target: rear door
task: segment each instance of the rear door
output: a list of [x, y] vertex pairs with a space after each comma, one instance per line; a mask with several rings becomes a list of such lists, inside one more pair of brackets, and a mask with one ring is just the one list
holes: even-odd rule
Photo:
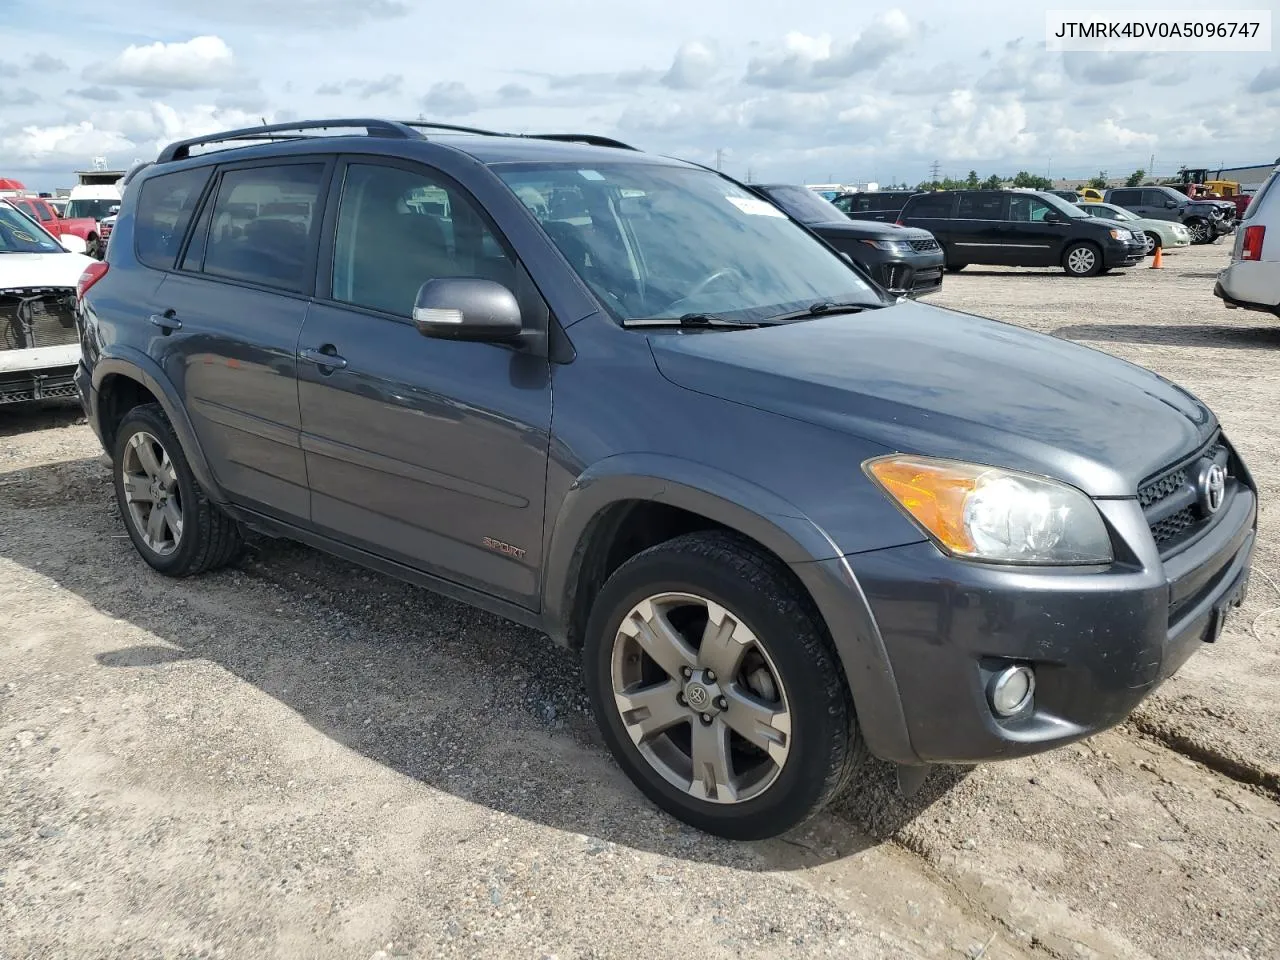
[[[309, 496], [300, 437], [296, 350], [313, 283], [323, 202], [332, 166], [331, 157], [292, 158], [224, 166], [209, 191], [201, 215], [175, 270], [168, 274], [156, 294], [150, 320], [156, 326], [151, 350], [181, 394], [215, 478], [231, 499], [253, 510], [290, 521], [305, 521], [309, 513]], [[196, 174], [196, 170], [146, 179], [139, 197], [135, 243], [140, 261], [165, 262], [171, 235], [187, 204], [186, 184], [177, 178]]]
[[905, 225], [916, 227], [930, 231], [944, 249], [947, 264], [952, 265], [972, 262], [965, 260], [963, 252], [952, 253], [952, 242], [957, 235], [955, 219], [956, 194], [939, 192], [920, 195], [909, 199], [897, 219]]
[[501, 282], [517, 295], [527, 325], [549, 323], [548, 311], [535, 287], [476, 201], [459, 185], [430, 166], [353, 157], [335, 184], [324, 249], [332, 252], [332, 265], [323, 269], [299, 344], [301, 421], [314, 524], [322, 533], [430, 574], [536, 609], [542, 548], [542, 530], [551, 410], [550, 360], [514, 345], [425, 338], [410, 319], [417, 291], [429, 279], [474, 276]]
[[997, 191], [974, 191], [961, 193], [958, 197], [956, 215], [952, 228], [954, 236], [949, 245], [957, 262], [998, 265], [1019, 263], [1017, 246], [1019, 241], [1007, 220], [1006, 193]]

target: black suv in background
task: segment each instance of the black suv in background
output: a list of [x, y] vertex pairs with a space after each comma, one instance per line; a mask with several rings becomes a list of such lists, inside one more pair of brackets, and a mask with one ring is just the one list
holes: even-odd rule
[[1071, 276], [1092, 276], [1113, 268], [1134, 266], [1146, 256], [1144, 239], [1117, 224], [1091, 217], [1076, 206], [1046, 191], [1001, 190], [941, 191], [916, 195], [907, 202], [899, 217], [899, 223], [929, 230], [943, 247], [948, 271], [959, 271], [969, 264], [998, 265], [1029, 267], [1060, 266]]
[[941, 249], [934, 237], [926, 231], [889, 224], [851, 221], [832, 203], [802, 185], [767, 184], [749, 184], [749, 188], [776, 205], [866, 270], [873, 279], [893, 295], [919, 297], [941, 289], [943, 273], [943, 257]]
[[1220, 628], [1245, 591], [1257, 519], [1256, 486], [1213, 415], [1198, 399], [1150, 372], [1100, 352], [1010, 325], [887, 296], [844, 258], [774, 206], [718, 172], [583, 135], [518, 136], [367, 118], [262, 126], [174, 143], [129, 179], [106, 261], [88, 264], [78, 286], [79, 388], [87, 417], [109, 454], [120, 519], [141, 558], [166, 576], [194, 575], [234, 562], [244, 527], [303, 542], [542, 630], [577, 651], [601, 736], [638, 788], [677, 818], [725, 836], [751, 839], [787, 831], [846, 790], [876, 783], [862, 762], [869, 753], [897, 763], [908, 790], [930, 763], [972, 763], [1044, 751], [1118, 723]]
[[887, 222], [894, 222], [908, 199], [915, 195], [918, 191], [875, 191], [871, 192], [844, 194], [835, 198], [832, 202], [839, 210], [851, 219]]
[[1230, 234], [1235, 228], [1234, 219], [1226, 216], [1221, 202], [1209, 200], [1195, 201], [1167, 186], [1146, 186], [1138, 188], [1116, 188], [1105, 191], [1105, 202], [1114, 204], [1145, 218], [1165, 220], [1184, 223], [1195, 244], [1210, 243], [1224, 235]]

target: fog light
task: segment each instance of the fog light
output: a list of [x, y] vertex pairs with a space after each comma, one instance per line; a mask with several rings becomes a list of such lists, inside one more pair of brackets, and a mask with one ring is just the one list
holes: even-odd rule
[[997, 674], [990, 683], [989, 698], [992, 709], [997, 715], [1006, 717], [1016, 714], [1025, 708], [1030, 701], [1034, 692], [1035, 682], [1034, 674], [1031, 668], [1023, 665], [1014, 665], [1006, 668]]

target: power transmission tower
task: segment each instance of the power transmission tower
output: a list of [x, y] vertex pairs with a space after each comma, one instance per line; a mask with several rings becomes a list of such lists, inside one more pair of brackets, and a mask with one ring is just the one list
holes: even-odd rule
[[930, 169], [931, 173], [931, 182], [939, 182], [940, 164], [936, 159], [931, 165]]

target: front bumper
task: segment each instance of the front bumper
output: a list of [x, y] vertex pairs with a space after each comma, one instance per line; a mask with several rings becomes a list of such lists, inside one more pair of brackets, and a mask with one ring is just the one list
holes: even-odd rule
[[[945, 556], [930, 542], [845, 557], [864, 597], [898, 694], [911, 756], [891, 743], [881, 755], [901, 763], [975, 763], [1036, 753], [1092, 735], [1120, 722], [1203, 643], [1217, 640], [1225, 611], [1243, 600], [1254, 546], [1257, 509], [1255, 491], [1242, 484], [1224, 507], [1222, 516], [1199, 540], [1161, 560], [1136, 500], [1098, 501], [1105, 518], [1125, 543], [1147, 542], [1144, 548], [1106, 568], [1038, 570], [959, 561]], [[1011, 662], [1033, 665], [1037, 683], [1033, 704], [1026, 713], [1010, 719], [997, 718], [988, 705], [987, 686], [994, 673]], [[868, 729], [868, 743], [875, 752], [878, 740]], [[843, 654], [851, 644], [836, 637]]]
[[1104, 245], [1103, 252], [1103, 264], [1106, 269], [1130, 267], [1142, 262], [1146, 255], [1145, 243], [1137, 238], [1129, 241], [1121, 241], [1113, 240]]
[[941, 290], [943, 279], [944, 255], [940, 246], [933, 250], [899, 254], [880, 251], [863, 244], [832, 244], [856, 261], [885, 289], [892, 295], [916, 298]]

